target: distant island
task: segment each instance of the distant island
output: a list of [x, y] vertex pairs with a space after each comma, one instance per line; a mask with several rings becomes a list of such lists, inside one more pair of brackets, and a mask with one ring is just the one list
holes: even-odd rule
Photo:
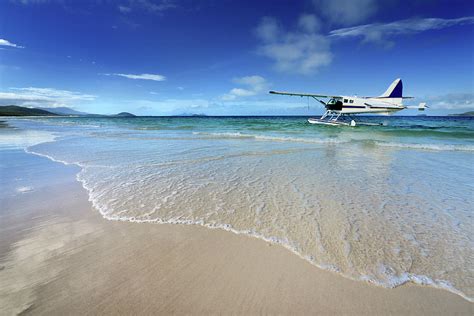
[[31, 108], [13, 105], [8, 105], [6, 106], [0, 106], [0, 116], [70, 116], [103, 117], [135, 117], [135, 115], [131, 113], [127, 112], [122, 112], [117, 114], [111, 115], [92, 114], [84, 112], [80, 112], [66, 107], [50, 108]]
[[133, 114], [128, 112], [121, 112], [115, 115], [111, 115], [111, 116], [118, 117], [135, 117], [137, 116]]
[[467, 112], [466, 112], [458, 114], [449, 114], [449, 116], [474, 116], [474, 111], [469, 111]]

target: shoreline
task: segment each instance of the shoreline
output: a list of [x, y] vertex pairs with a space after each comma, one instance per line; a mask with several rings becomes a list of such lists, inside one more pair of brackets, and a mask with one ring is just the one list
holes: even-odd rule
[[[10, 289], [10, 293], [22, 293], [27, 290], [35, 294], [31, 304], [26, 307], [26, 311], [43, 313], [80, 312], [100, 312], [107, 313], [122, 312], [229, 313], [247, 313], [251, 312], [282, 313], [328, 312], [341, 313], [383, 313], [444, 314], [453, 312], [472, 313], [474, 305], [457, 295], [432, 287], [407, 284], [389, 289], [350, 279], [319, 268], [295, 255], [284, 248], [244, 234], [232, 234], [220, 229], [209, 229], [192, 225], [179, 225], [171, 224], [153, 225], [104, 220], [88, 200], [88, 194], [76, 179], [77, 167], [65, 166], [41, 157], [23, 152], [40, 168], [39, 176], [60, 178], [61, 184], [45, 182], [42, 188], [19, 194], [6, 204], [11, 213], [18, 207], [28, 214], [19, 225], [24, 227], [6, 253], [0, 254], [1, 262], [0, 279], [8, 272], [9, 280], [15, 280], [14, 267], [26, 263], [18, 255], [46, 257], [46, 261], [29, 267], [34, 283], [27, 282], [19, 292]], [[27, 248], [37, 242], [51, 249]], [[137, 305], [127, 299], [128, 294], [145, 304]], [[38, 200], [40, 195], [47, 192], [51, 201]], [[2, 214], [11, 222], [15, 222], [10, 214]], [[121, 261], [124, 254], [131, 262]], [[120, 269], [112, 268], [112, 264], [118, 264]], [[66, 241], [57, 245], [57, 239]], [[133, 279], [142, 280], [137, 285]], [[37, 237], [45, 235], [55, 238]], [[93, 293], [100, 293], [98, 299]], [[55, 174], [48, 174], [53, 169]], [[63, 292], [69, 293], [65, 298]]]
[[80, 179], [79, 175], [83, 168], [80, 164], [70, 163], [56, 159], [50, 156], [32, 151], [26, 148], [24, 150], [26, 154], [35, 155], [66, 166], [74, 166], [81, 170], [75, 174], [75, 179], [88, 194], [88, 201], [92, 204], [93, 210], [99, 213], [103, 219], [110, 221], [133, 223], [137, 224], [182, 225], [194, 226], [214, 230], [218, 230], [257, 239], [276, 246], [281, 246], [292, 254], [305, 261], [317, 268], [323, 271], [329, 272], [353, 281], [360, 282], [387, 289], [393, 289], [408, 284], [420, 286], [425, 286], [445, 291], [459, 296], [468, 302], [474, 303], [474, 299], [470, 298], [461, 291], [453, 287], [448, 280], [436, 280], [424, 275], [406, 274], [402, 280], [399, 280], [403, 277], [398, 277], [399, 281], [392, 286], [387, 286], [381, 283], [363, 276], [359, 278], [355, 278], [337, 271], [338, 269], [329, 265], [322, 265], [318, 264], [309, 258], [305, 257], [290, 245], [279, 239], [270, 237], [266, 237], [260, 234], [250, 231], [241, 231], [233, 229], [230, 225], [219, 225], [217, 226], [200, 222], [176, 220], [172, 222], [164, 221], [160, 219], [146, 220], [140, 220], [107, 215], [107, 213], [90, 198], [90, 192], [92, 189], [88, 187], [86, 182]]

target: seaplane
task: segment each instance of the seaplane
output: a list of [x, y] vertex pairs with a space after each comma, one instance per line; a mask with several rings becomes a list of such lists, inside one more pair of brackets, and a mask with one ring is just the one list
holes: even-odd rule
[[[378, 96], [353, 96], [331, 95], [303, 93], [284, 92], [278, 91], [269, 91], [270, 94], [305, 97], [312, 98], [324, 105], [326, 110], [324, 114], [319, 118], [309, 118], [307, 122], [314, 124], [335, 126], [342, 125], [348, 126], [365, 125], [380, 125], [380, 124], [357, 122], [353, 115], [358, 114], [370, 114], [389, 115], [405, 109], [417, 109], [422, 112], [427, 108], [426, 103], [421, 103], [417, 106], [407, 106], [403, 105], [403, 99], [410, 99], [414, 98], [403, 96], [403, 81], [399, 78], [394, 81], [382, 95]], [[321, 99], [330, 99], [326, 102]]]

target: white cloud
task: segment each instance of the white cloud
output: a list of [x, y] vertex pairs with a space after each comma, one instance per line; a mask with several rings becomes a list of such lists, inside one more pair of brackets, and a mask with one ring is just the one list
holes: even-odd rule
[[169, 9], [173, 9], [177, 7], [176, 1], [172, 0], [163, 0], [156, 3], [150, 1], [144, 0], [142, 0], [138, 2], [140, 2], [144, 3], [145, 7], [149, 9], [151, 11], [159, 12], [164, 11]]
[[309, 14], [304, 14], [302, 15], [301, 15], [298, 21], [298, 26], [303, 30], [309, 33], [315, 32], [319, 31], [321, 24], [319, 20], [317, 19], [315, 15]]
[[257, 37], [266, 42], [272, 42], [276, 40], [279, 35], [280, 31], [281, 33], [277, 20], [271, 17], [263, 17], [260, 23], [255, 30]]
[[247, 76], [239, 78], [233, 78], [233, 82], [240, 85], [244, 85], [246, 89], [242, 88], [235, 88], [231, 89], [228, 93], [221, 96], [221, 100], [226, 101], [234, 100], [238, 97], [244, 97], [253, 96], [265, 90], [268, 86], [268, 82], [262, 77], [257, 75]]
[[24, 48], [24, 47], [10, 42], [10, 41], [4, 39], [0, 39], [0, 46], [4, 46], [18, 48]]
[[231, 95], [239, 97], [239, 96], [243, 97], [248, 96], [252, 96], [256, 94], [256, 92], [252, 90], [245, 89], [239, 88], [234, 88], [230, 90], [230, 93]]
[[34, 4], [32, 5], [41, 4], [47, 3], [52, 1], [50, 0], [12, 0], [12, 2], [16, 2], [21, 4], [23, 5], [27, 5]]
[[362, 22], [373, 15], [377, 10], [378, 8], [376, 0], [313, 0], [314, 7], [318, 13], [325, 18], [332, 24], [337, 25], [350, 25]]
[[451, 93], [443, 95], [435, 96], [430, 96], [422, 99], [427, 102], [428, 106], [433, 109], [437, 109], [456, 110], [454, 109], [474, 110], [474, 93], [470, 92], [466, 93]]
[[307, 74], [315, 73], [320, 67], [328, 65], [332, 60], [332, 55], [330, 51], [330, 43], [328, 38], [318, 33], [319, 21], [316, 16], [306, 14], [301, 16], [298, 22], [298, 29], [292, 32], [288, 32], [282, 29], [274, 18], [268, 17], [263, 18], [256, 29], [256, 35], [262, 41], [258, 48], [258, 52], [262, 55], [268, 57], [274, 61], [276, 70], [284, 72]]
[[120, 6], [119, 4], [118, 9], [120, 12], [125, 14], [131, 12], [131, 8], [127, 6], [121, 5]]
[[[176, 8], [177, 6], [176, 1], [174, 0], [163, 0], [159, 1], [145, 0], [130, 0], [129, 2], [129, 6], [128, 8], [131, 9], [130, 7], [135, 7], [153, 13], [160, 13], [167, 10]], [[128, 13], [129, 11], [125, 12], [121, 10], [122, 13]]]
[[239, 78], [235, 78], [233, 81], [238, 84], [250, 86], [254, 91], [259, 92], [265, 88], [266, 88], [268, 84], [266, 80], [262, 77], [257, 75], [252, 75], [254, 76], [246, 76]]
[[474, 17], [463, 17], [461, 18], [452, 19], [430, 18], [423, 18], [402, 20], [389, 23], [379, 23], [369, 24], [346, 28], [337, 29], [330, 32], [330, 36], [339, 38], [362, 37], [364, 42], [378, 42], [385, 43], [387, 38], [393, 37], [398, 35], [413, 34], [419, 33], [424, 31], [441, 29], [457, 25], [463, 25], [474, 24]]
[[140, 80], [147, 80], [158, 81], [162, 81], [166, 80], [166, 77], [162, 75], [156, 74], [128, 74], [116, 73], [112, 73], [110, 74], [104, 74], [102, 75], [113, 76], [117, 76], [124, 77], [129, 79]]
[[30, 87], [26, 88], [10, 88], [11, 92], [0, 92], [0, 103], [5, 104], [10, 104], [24, 106], [38, 106], [49, 107], [72, 106], [77, 103], [87, 101], [92, 101], [98, 98], [94, 95], [84, 94], [78, 92], [48, 88], [39, 88]]

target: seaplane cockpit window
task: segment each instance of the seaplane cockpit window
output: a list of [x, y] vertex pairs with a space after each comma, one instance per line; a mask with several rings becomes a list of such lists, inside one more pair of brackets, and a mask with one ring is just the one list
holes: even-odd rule
[[333, 98], [329, 100], [327, 104], [332, 105], [336, 103], [336, 100]]

